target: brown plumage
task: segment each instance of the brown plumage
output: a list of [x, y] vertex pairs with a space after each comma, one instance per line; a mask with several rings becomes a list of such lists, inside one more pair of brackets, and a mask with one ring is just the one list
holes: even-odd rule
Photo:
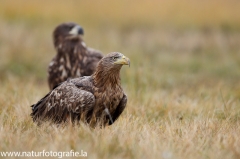
[[126, 106], [127, 101], [127, 97], [124, 92], [121, 86], [120, 75], [120, 70], [123, 65], [130, 65], [129, 59], [122, 54], [117, 52], [114, 52], [107, 55], [101, 59], [97, 66], [96, 70], [93, 75], [81, 77], [73, 79], [69, 79], [58, 86], [51, 91], [43, 98], [37, 103], [32, 106], [32, 111], [31, 115], [34, 121], [41, 123], [42, 121], [49, 120], [55, 123], [64, 123], [70, 121], [74, 123], [79, 123], [80, 120], [87, 123], [94, 128], [98, 124], [101, 126], [110, 125], [115, 122], [120, 115], [123, 111]]
[[97, 64], [104, 55], [99, 51], [91, 48], [86, 47], [86, 45], [82, 39], [83, 31], [82, 27], [74, 23], [63, 23], [56, 27], [53, 33], [54, 46], [57, 52], [56, 56], [52, 60], [49, 65], [48, 70], [48, 78], [49, 88], [51, 89], [60, 83], [63, 82], [69, 78], [74, 78], [82, 76], [88, 76], [92, 75], [96, 68]]

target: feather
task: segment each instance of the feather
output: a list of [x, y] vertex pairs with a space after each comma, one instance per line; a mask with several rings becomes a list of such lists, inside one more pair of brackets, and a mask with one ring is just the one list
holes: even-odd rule
[[[125, 108], [127, 103], [127, 97], [123, 91], [120, 80], [120, 72], [122, 65], [130, 64], [130, 60], [120, 53], [115, 52], [107, 55], [103, 58], [99, 62], [93, 75], [70, 79], [62, 83], [57, 86], [52, 90], [43, 98], [38, 102], [32, 106], [32, 111], [31, 115], [33, 119], [33, 121], [41, 124], [44, 121], [49, 120], [55, 123], [65, 123], [69, 121], [78, 123], [82, 121], [88, 124], [92, 127], [99, 125], [104, 126], [113, 124], [118, 118], [121, 114]], [[119, 58], [112, 58], [116, 56]]]
[[48, 80], [50, 91], [57, 85], [62, 82], [63, 82], [69, 78], [74, 78], [84, 76], [89, 76], [93, 74], [96, 68], [97, 63], [102, 59], [103, 55], [100, 51], [90, 48], [88, 48], [82, 39], [83, 29], [78, 25], [74, 23], [64, 23], [57, 26], [54, 31], [53, 36], [54, 45], [56, 49], [57, 53], [50, 63], [48, 67]]

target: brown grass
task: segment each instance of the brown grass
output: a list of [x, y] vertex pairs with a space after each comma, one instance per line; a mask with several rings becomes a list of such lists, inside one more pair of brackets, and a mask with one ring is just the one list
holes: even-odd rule
[[[46, 2], [40, 1], [19, 0], [21, 1], [1, 1], [0, 10], [0, 93], [0, 151], [68, 151], [72, 150], [88, 152], [88, 158], [160, 158], [167, 159], [176, 158], [180, 159], [191, 158], [201, 159], [206, 158], [240, 158], [240, 72], [240, 34], [239, 30], [240, 22], [240, 3], [236, 1], [162, 1], [106, 1], [52, 1]], [[62, 127], [46, 124], [41, 127], [36, 126], [32, 121], [29, 114], [31, 113], [30, 105], [36, 102], [48, 92], [46, 68], [49, 62], [54, 55], [51, 36], [53, 28], [59, 23], [64, 21], [74, 21], [82, 25], [85, 30], [85, 42], [91, 47], [102, 50], [105, 54], [112, 51], [118, 51], [123, 53], [131, 59], [131, 68], [123, 67], [121, 76], [124, 89], [129, 98], [127, 108], [117, 122], [113, 125], [104, 129], [97, 128], [93, 130], [84, 125], [74, 128], [70, 126]]]

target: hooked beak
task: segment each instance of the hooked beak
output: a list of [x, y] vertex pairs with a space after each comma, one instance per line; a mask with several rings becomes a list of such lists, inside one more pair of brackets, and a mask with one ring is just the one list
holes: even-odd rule
[[116, 62], [113, 63], [115, 64], [128, 65], [129, 65], [130, 68], [130, 59], [127, 57], [123, 55], [123, 56], [119, 58]]
[[84, 33], [83, 28], [81, 26], [77, 25], [73, 27], [69, 32], [70, 35], [83, 35]]

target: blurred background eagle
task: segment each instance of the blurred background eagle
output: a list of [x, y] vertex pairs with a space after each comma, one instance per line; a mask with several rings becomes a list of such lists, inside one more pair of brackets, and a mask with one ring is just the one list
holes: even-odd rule
[[75, 23], [71, 22], [67, 23], [63, 23], [57, 26], [54, 31], [53, 34], [54, 47], [57, 52], [56, 56], [52, 60], [49, 65], [48, 70], [48, 82], [50, 90], [55, 86], [69, 78], [84, 76], [88, 76], [92, 74], [95, 70], [96, 66], [100, 59], [102, 59], [103, 55], [100, 51], [87, 47], [82, 38], [84, 32], [82, 27]]

